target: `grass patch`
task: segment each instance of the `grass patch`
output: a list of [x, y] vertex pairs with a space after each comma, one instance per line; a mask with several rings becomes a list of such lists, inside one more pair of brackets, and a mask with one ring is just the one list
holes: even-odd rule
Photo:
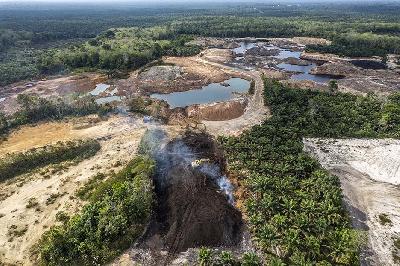
[[11, 225], [8, 231], [8, 235], [10, 238], [9, 237], [9, 242], [14, 241], [12, 240], [16, 237], [19, 237], [24, 236], [28, 229], [28, 226], [26, 225], [22, 228], [17, 228], [19, 227], [15, 225]]
[[59, 142], [54, 145], [48, 145], [40, 148], [36, 148], [20, 153], [8, 154], [0, 159], [0, 181], [3, 181], [45, 166], [71, 160], [80, 161], [95, 155], [99, 151], [101, 147], [98, 141], [94, 140], [81, 140], [77, 141]]
[[46, 204], [47, 205], [49, 205], [54, 204], [57, 199], [58, 198], [62, 195], [59, 193], [53, 193], [51, 194], [50, 195], [48, 199], [47, 197]]
[[149, 219], [152, 210], [153, 198], [153, 187], [151, 177], [153, 173], [154, 165], [152, 160], [142, 157], [136, 157], [126, 167], [119, 172], [100, 184], [92, 193], [88, 203], [79, 214], [72, 217], [62, 225], [54, 226], [44, 234], [37, 246], [41, 264], [46, 265], [96, 265], [103, 264], [114, 258], [131, 245], [142, 232]]

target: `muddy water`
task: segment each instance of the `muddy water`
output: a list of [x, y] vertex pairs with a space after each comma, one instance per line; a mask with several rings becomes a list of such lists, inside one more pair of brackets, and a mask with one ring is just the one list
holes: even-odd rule
[[300, 59], [301, 53], [302, 52], [296, 51], [292, 51], [285, 49], [280, 48], [275, 46], [270, 46], [274, 49], [279, 49], [280, 51], [280, 52], [277, 56], [273, 56], [273, 57], [281, 59], [286, 59], [291, 57]]
[[221, 83], [212, 83], [199, 89], [191, 90], [183, 92], [176, 92], [168, 94], [152, 94], [151, 97], [153, 98], [167, 101], [171, 108], [184, 107], [195, 104], [205, 104], [215, 102], [220, 102], [229, 100], [233, 98], [235, 93], [247, 93], [250, 87], [250, 82], [244, 79], [238, 78], [232, 78]]
[[310, 65], [306, 66], [294, 65], [285, 63], [281, 63], [276, 66], [286, 71], [296, 72], [300, 72], [299, 74], [295, 74], [291, 76], [292, 81], [293, 80], [311, 80], [320, 83], [328, 83], [331, 78], [332, 77], [321, 75], [314, 75], [309, 73], [311, 69], [312, 69], [317, 66], [317, 65], [313, 63]]
[[[310, 74], [310, 70], [317, 66], [316, 64], [310, 62], [310, 65], [304, 66], [295, 65], [286, 63], [281, 63], [276, 66], [284, 71], [293, 72], [299, 72], [292, 75], [290, 79], [295, 80], [310, 80], [319, 83], [327, 83], [331, 80], [331, 76], [320, 75], [316, 75]], [[300, 59], [301, 53], [303, 52], [297, 51], [293, 51], [272, 45], [264, 45], [265, 48], [273, 50], [277, 49], [280, 51], [278, 55], [274, 56], [270, 56], [270, 58], [278, 59], [283, 61], [289, 58], [293, 58]], [[248, 43], [242, 42], [238, 48], [233, 49], [233, 52], [240, 56], [235, 59], [238, 60], [243, 60], [242, 54], [245, 54], [247, 50], [259, 46], [255, 43]]]
[[[94, 101], [98, 104], [104, 104], [114, 102], [118, 102], [122, 101], [122, 97], [120, 96], [118, 96], [114, 95], [118, 93], [118, 89], [116, 88], [115, 88], [111, 91], [106, 91], [110, 89], [111, 85], [110, 85], [102, 83], [96, 85], [95, 89], [94, 89], [88, 93], [93, 96], [99, 96], [101, 95], [105, 97], [102, 97], [98, 98]], [[108, 96], [104, 96], [105, 93]]]

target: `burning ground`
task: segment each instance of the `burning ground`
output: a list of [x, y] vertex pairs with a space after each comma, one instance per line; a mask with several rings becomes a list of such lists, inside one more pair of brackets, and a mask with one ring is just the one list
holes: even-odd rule
[[135, 245], [136, 246], [124, 254], [115, 264], [125, 261], [147, 265], [189, 264], [195, 264], [197, 259], [197, 248], [204, 246], [215, 247], [242, 253], [245, 246], [242, 242], [246, 230], [240, 213], [234, 206], [233, 188], [226, 175], [225, 166], [225, 160], [219, 147], [209, 135], [202, 133], [187, 132], [181, 137], [170, 140], [165, 133], [157, 128], [147, 132], [141, 143], [141, 152], [150, 153], [157, 163], [157, 169], [155, 179], [155, 188], [157, 196], [157, 205], [155, 214], [144, 235]]

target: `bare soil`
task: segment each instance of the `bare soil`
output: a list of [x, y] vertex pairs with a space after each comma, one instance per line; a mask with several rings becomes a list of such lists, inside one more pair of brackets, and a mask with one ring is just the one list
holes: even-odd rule
[[247, 105], [247, 98], [239, 98], [231, 101], [215, 103], [200, 105], [193, 105], [186, 108], [186, 113], [189, 118], [193, 118], [197, 120], [214, 121], [222, 121], [234, 119], [238, 118], [244, 114], [245, 109]]
[[6, 87], [0, 87], [0, 98], [5, 98], [5, 100], [0, 103], [0, 111], [11, 114], [18, 110], [18, 105], [16, 102], [17, 95], [23, 93], [29, 94], [33, 93], [45, 98], [57, 96], [64, 97], [71, 94], [78, 93], [86, 93], [94, 89], [97, 84], [105, 81], [107, 77], [94, 73], [87, 73], [83, 74], [71, 76], [60, 77], [44, 80], [12, 84]]

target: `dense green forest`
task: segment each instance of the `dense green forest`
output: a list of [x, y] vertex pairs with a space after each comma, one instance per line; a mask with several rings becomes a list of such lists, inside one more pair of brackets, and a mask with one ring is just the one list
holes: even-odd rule
[[322, 37], [334, 41], [330, 46], [309, 46], [308, 50], [333, 53], [350, 56], [383, 56], [389, 53], [400, 53], [400, 20], [395, 10], [399, 8], [399, 4], [393, 3], [359, 3], [286, 5], [258, 4], [231, 4], [227, 5], [216, 4], [206, 5], [197, 5], [129, 6], [117, 7], [106, 5], [93, 6], [89, 5], [73, 6], [58, 4], [51, 4], [35, 7], [2, 5], [0, 9], [0, 86], [24, 79], [37, 78], [43, 75], [65, 73], [81, 67], [92, 70], [104, 70], [114, 72], [138, 67], [163, 55], [186, 55], [198, 52], [198, 48], [185, 46], [184, 41], [189, 39], [185, 36], [243, 37], [284, 37], [303, 36]]
[[185, 56], [196, 54], [200, 51], [198, 46], [184, 45], [190, 39], [181, 35], [177, 35], [167, 27], [153, 27], [144, 29], [138, 28], [124, 28], [108, 30], [104, 32], [97, 37], [88, 41], [81, 45], [65, 49], [56, 49], [50, 50], [39, 58], [38, 63], [38, 68], [41, 73], [50, 74], [57, 73], [65, 68], [74, 69], [78, 68], [101, 69], [106, 70], [111, 74], [116, 71], [122, 71], [132, 69], [136, 69], [164, 55]]
[[395, 94], [386, 101], [370, 96], [365, 97], [339, 93], [330, 93], [308, 90], [290, 89], [273, 80], [265, 80], [265, 100], [272, 113], [271, 118], [238, 138], [233, 137], [220, 139], [226, 150], [231, 169], [239, 173], [247, 173], [241, 179], [250, 194], [246, 204], [246, 210], [253, 234], [259, 246], [270, 258], [271, 265], [333, 265], [358, 265], [359, 234], [351, 229], [348, 217], [342, 205], [340, 184], [338, 178], [323, 170], [317, 161], [313, 159], [303, 151], [302, 137], [392, 137], [399, 138], [400, 94]]
[[154, 161], [144, 157], [137, 157], [132, 160], [119, 172], [111, 176], [97, 187], [92, 193], [88, 203], [79, 214], [64, 220], [62, 225], [54, 226], [43, 235], [37, 250], [40, 254], [41, 264], [46, 265], [102, 265], [118, 255], [132, 244], [142, 233], [152, 211], [154, 195], [151, 177], [153, 173]]

